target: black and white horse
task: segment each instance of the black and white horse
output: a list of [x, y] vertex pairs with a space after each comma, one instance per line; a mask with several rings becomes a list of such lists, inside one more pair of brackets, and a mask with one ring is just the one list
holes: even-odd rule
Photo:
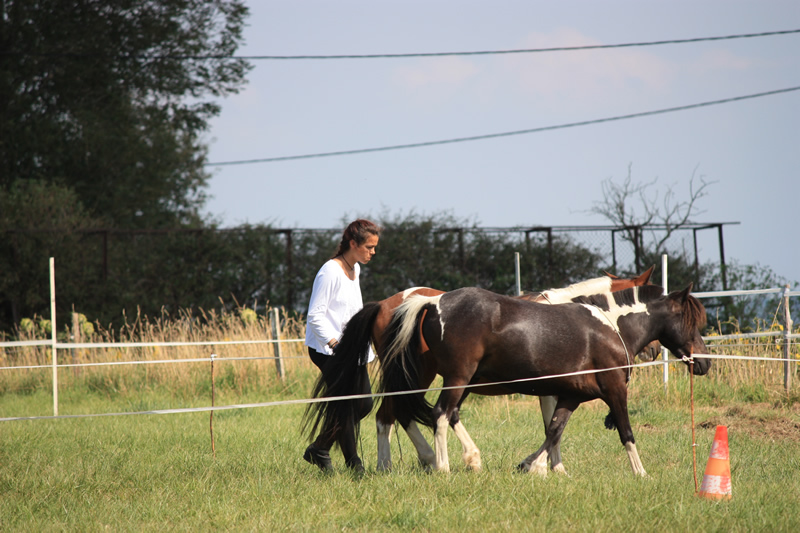
[[[481, 468], [480, 453], [459, 419], [459, 407], [469, 392], [468, 385], [484, 382], [507, 382], [503, 386], [519, 394], [558, 397], [555, 412], [547, 428], [545, 441], [539, 449], [520, 463], [519, 469], [546, 475], [549, 456], [560, 441], [564, 428], [572, 413], [581, 403], [599, 398], [609, 406], [611, 419], [627, 452], [634, 475], [645, 475], [636, 447], [627, 411], [627, 385], [634, 356], [651, 341], [658, 340], [676, 356], [687, 362], [693, 353], [706, 353], [699, 329], [705, 324], [705, 308], [690, 294], [691, 285], [684, 290], [664, 295], [661, 286], [645, 286], [626, 289], [615, 293], [576, 298], [574, 303], [547, 305], [519, 300], [476, 288], [460, 289], [432, 297], [411, 297], [397, 308], [387, 329], [382, 364], [382, 390], [388, 393], [421, 389], [420, 371], [432, 363], [443, 378], [443, 389], [434, 407], [427, 403], [422, 393], [393, 396], [394, 413], [403, 426], [414, 420], [433, 428], [437, 470], [450, 471], [446, 443], [448, 424], [462, 442], [464, 463], [471, 469]], [[707, 374], [711, 360], [697, 359], [692, 366], [696, 375]], [[429, 349], [423, 356], [418, 349], [421, 334]], [[544, 380], [530, 379], [555, 376]]]
[[[334, 351], [334, 356], [330, 361], [331, 373], [339, 376], [334, 383], [328, 383], [320, 376], [313, 393], [318, 397], [348, 396], [363, 390], [363, 382], [369, 382], [364, 364], [371, 344], [375, 347], [379, 360], [384, 360], [383, 344], [386, 329], [396, 308], [411, 296], [440, 296], [443, 291], [417, 286], [380, 301], [368, 303], [350, 319]], [[539, 293], [530, 293], [514, 298], [556, 305], [570, 301], [575, 297], [617, 291], [649, 283], [654, 266], [640, 275], [629, 279], [608, 275], [572, 284], [565, 288], [552, 289]], [[321, 426], [337, 428], [342, 431], [359, 426], [358, 414], [351, 401], [343, 401], [316, 403], [309, 406], [306, 419], [316, 428]], [[391, 470], [390, 438], [395, 421], [392, 398], [387, 396], [382, 401], [376, 415], [378, 451], [377, 470]], [[420, 463], [428, 467], [435, 466], [435, 453], [413, 420], [404, 427], [417, 452]], [[419, 375], [419, 387], [428, 387], [436, 375], [436, 367], [432, 359], [423, 358], [423, 368]], [[541, 413], [546, 427], [553, 415], [557, 399], [551, 396], [540, 396]], [[475, 394], [489, 395], [508, 394], [515, 392], [501, 386], [487, 387], [474, 389]], [[550, 456], [552, 470], [564, 472], [559, 446], [555, 445]], [[422, 353], [427, 350], [426, 344], [421, 341], [419, 349]]]

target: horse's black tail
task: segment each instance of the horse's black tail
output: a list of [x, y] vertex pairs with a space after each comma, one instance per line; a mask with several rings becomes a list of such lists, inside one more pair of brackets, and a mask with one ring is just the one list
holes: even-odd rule
[[[420, 323], [427, 308], [431, 312], [435, 312], [435, 308], [430, 303], [432, 299], [439, 298], [412, 297], [396, 309], [385, 333], [383, 350], [381, 391], [385, 393], [399, 392], [420, 389], [419, 380], [422, 368]], [[418, 393], [395, 395], [391, 397], [395, 416], [403, 426], [407, 426], [410, 421], [414, 420], [433, 429], [432, 405], [425, 399], [425, 392]]]
[[[372, 302], [367, 304], [348, 321], [341, 337], [326, 365], [325, 375], [333, 376], [331, 382], [326, 381], [325, 376], [321, 375], [316, 382], [312, 393], [314, 398], [345, 396], [362, 393], [370, 390], [369, 378], [366, 364], [368, 358], [373, 324], [380, 310], [380, 303]], [[368, 399], [356, 399], [319, 402], [309, 404], [303, 418], [302, 431], [312, 436], [321, 428], [338, 428], [345, 427], [348, 421], [352, 421], [357, 439], [360, 426], [359, 421], [368, 414], [372, 402]]]

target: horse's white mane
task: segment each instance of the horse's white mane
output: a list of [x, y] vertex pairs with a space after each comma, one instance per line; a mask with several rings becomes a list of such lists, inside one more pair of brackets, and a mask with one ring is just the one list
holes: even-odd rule
[[434, 304], [438, 307], [439, 301], [442, 295], [428, 297], [412, 294], [403, 301], [394, 311], [392, 321], [397, 320], [402, 320], [400, 328], [392, 343], [386, 348], [385, 360], [388, 361], [395, 357], [401, 346], [406, 346], [414, 332], [415, 319], [419, 311], [427, 304]]
[[580, 296], [590, 296], [596, 294], [610, 293], [612, 280], [609, 276], [604, 276], [579, 282], [560, 289], [550, 289], [542, 292], [541, 295], [545, 303], [558, 304], [570, 302], [574, 298]]

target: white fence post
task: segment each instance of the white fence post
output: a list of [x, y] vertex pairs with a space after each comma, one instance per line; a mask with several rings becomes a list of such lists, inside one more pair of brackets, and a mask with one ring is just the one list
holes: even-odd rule
[[791, 349], [792, 320], [790, 312], [790, 301], [788, 293], [790, 287], [787, 283], [784, 288], [783, 293], [784, 319], [784, 338], [783, 347], [784, 369], [784, 385], [787, 396], [790, 391], [792, 382], [791, 373], [792, 368], [790, 363]]
[[271, 323], [272, 331], [272, 337], [274, 342], [273, 347], [274, 353], [276, 360], [276, 367], [279, 378], [283, 381], [285, 380], [285, 371], [283, 366], [281, 349], [280, 336], [281, 334], [279, 308], [272, 308], [272, 315]]
[[518, 296], [522, 295], [521, 288], [521, 284], [520, 261], [520, 256], [519, 252], [515, 252], [515, 278], [516, 282], [515, 289], [515, 295]]
[[49, 261], [50, 283], [50, 299], [51, 327], [52, 377], [53, 399], [53, 408], [54, 416], [58, 416], [58, 386], [57, 363], [57, 334], [55, 284], [54, 258], [50, 256]]
[[[662, 284], [665, 294], [668, 293], [668, 267], [667, 254], [662, 254]], [[662, 346], [662, 360], [664, 361], [663, 376], [663, 382], [666, 390], [666, 388], [668, 382], [669, 360], [668, 352], [667, 348]]]

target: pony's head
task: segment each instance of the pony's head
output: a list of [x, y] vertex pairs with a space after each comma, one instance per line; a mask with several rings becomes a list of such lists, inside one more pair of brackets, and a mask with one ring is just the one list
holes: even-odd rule
[[[686, 364], [690, 365], [688, 359], [694, 354], [704, 354], [708, 352], [700, 332], [706, 323], [706, 313], [705, 309], [698, 299], [691, 295], [692, 283], [683, 290], [670, 293], [666, 297], [670, 318], [665, 322], [665, 326], [659, 340], [665, 346], [677, 357], [683, 359]], [[698, 375], [704, 375], [708, 373], [711, 365], [711, 360], [706, 358], [698, 358], [693, 360], [693, 374]]]

